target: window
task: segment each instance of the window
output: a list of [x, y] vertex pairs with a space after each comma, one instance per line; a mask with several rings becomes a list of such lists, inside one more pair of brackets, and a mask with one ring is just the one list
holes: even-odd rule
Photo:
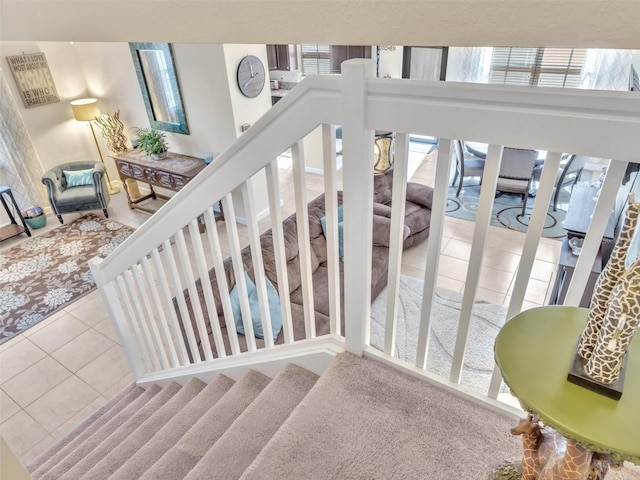
[[349, 59], [356, 58], [371, 58], [371, 46], [321, 45], [303, 45], [301, 47], [302, 75], [315, 74], [337, 74], [341, 73], [341, 63]]
[[329, 74], [331, 69], [330, 54], [330, 45], [303, 45], [301, 47], [302, 75], [315, 74]]
[[541, 86], [569, 87], [576, 88], [579, 83], [581, 70], [585, 59], [586, 49], [549, 48], [497, 47], [493, 49], [489, 82], [492, 83]]

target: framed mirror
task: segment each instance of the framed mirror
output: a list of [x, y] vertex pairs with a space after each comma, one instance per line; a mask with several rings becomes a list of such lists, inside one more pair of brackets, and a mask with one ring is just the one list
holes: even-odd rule
[[129, 43], [131, 53], [151, 126], [157, 129], [174, 133], [189, 134], [189, 132], [170, 45], [165, 43]]

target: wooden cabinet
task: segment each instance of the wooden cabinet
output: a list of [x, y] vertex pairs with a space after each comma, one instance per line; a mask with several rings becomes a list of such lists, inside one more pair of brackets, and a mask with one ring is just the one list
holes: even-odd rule
[[267, 51], [268, 66], [269, 70], [285, 70], [283, 71], [298, 70], [297, 49], [296, 45], [266, 45]]

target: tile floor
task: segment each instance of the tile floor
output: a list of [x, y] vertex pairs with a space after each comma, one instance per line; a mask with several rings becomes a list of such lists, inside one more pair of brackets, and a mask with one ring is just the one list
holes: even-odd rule
[[[23, 464], [29, 462], [133, 380], [114, 331], [98, 293], [94, 291], [56, 314], [0, 346], [0, 433]], [[478, 297], [505, 306], [509, 300], [525, 235], [491, 226], [489, 245], [501, 245], [488, 248], [484, 257]], [[460, 292], [464, 285], [474, 225], [468, 221], [447, 217], [437, 286]], [[542, 238], [526, 298], [526, 307], [543, 304], [558, 259], [560, 242]], [[111, 219], [136, 227], [149, 218], [146, 214], [127, 208], [125, 194], [121, 192], [113, 197], [109, 211]], [[425, 155], [424, 145], [411, 151], [410, 160], [417, 169], [411, 180], [433, 185], [435, 155]], [[403, 253], [402, 272], [407, 275], [423, 276], [428, 241]], [[310, 173], [307, 177], [308, 201], [324, 191], [322, 177]], [[285, 165], [281, 170], [285, 216], [290, 213], [290, 194], [283, 190], [290, 182], [291, 169]], [[37, 234], [59, 225], [55, 217], [50, 216], [46, 228], [33, 232]], [[7, 248], [25, 238], [15, 238], [0, 244], [0, 249]], [[82, 215], [65, 215], [65, 223]], [[246, 239], [240, 226], [241, 239]]]

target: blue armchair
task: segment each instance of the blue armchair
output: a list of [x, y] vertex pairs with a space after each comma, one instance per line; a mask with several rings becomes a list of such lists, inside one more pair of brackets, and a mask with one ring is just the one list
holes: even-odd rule
[[46, 186], [50, 204], [59, 221], [63, 223], [62, 214], [89, 210], [102, 209], [106, 218], [108, 215], [107, 207], [110, 201], [106, 180], [104, 163], [92, 161], [80, 161], [61, 164], [45, 172], [42, 178], [42, 183]]

